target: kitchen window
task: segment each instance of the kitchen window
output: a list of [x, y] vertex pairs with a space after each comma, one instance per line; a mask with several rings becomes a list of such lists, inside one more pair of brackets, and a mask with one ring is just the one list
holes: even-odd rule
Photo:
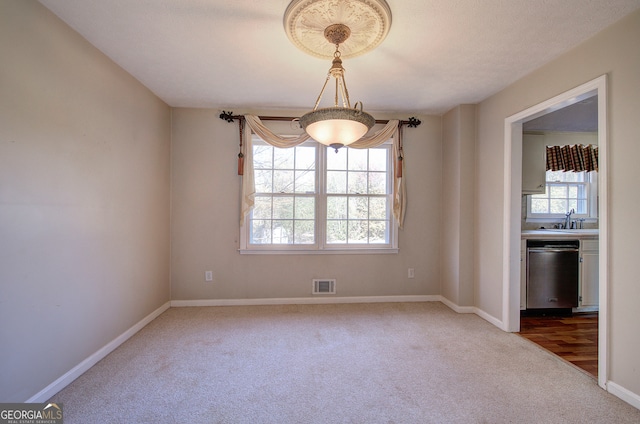
[[580, 172], [546, 171], [546, 188], [544, 194], [536, 194], [527, 196], [527, 220], [538, 220], [563, 219], [568, 211], [575, 210], [571, 218], [597, 219], [597, 172]]
[[295, 147], [283, 149], [271, 146], [254, 135], [253, 141], [253, 159], [256, 191], [254, 207], [241, 227], [241, 252], [246, 253], [397, 253], [397, 231], [392, 215], [392, 193], [393, 185], [392, 146], [391, 142], [369, 149], [341, 148], [337, 152], [314, 141], [309, 141]]

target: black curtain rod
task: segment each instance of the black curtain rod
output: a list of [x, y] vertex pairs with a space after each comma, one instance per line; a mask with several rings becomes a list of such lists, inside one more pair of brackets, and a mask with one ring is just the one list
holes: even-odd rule
[[[219, 116], [219, 118], [228, 122], [232, 122], [235, 120], [244, 120], [244, 115], [233, 115], [233, 112], [222, 111], [222, 112]], [[266, 116], [258, 116], [259, 119], [265, 121], [292, 121], [300, 117], [288, 117]], [[399, 123], [401, 125], [406, 125], [410, 128], [414, 128], [420, 125], [421, 121], [415, 117], [411, 117], [407, 120], [400, 120]], [[375, 124], [387, 124], [390, 120], [375, 120]]]

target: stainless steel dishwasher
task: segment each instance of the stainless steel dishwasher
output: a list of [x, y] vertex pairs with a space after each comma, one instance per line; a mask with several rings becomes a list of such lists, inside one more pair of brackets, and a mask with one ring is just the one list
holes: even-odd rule
[[527, 240], [527, 284], [526, 305], [527, 309], [553, 309], [578, 307], [579, 253], [579, 240]]

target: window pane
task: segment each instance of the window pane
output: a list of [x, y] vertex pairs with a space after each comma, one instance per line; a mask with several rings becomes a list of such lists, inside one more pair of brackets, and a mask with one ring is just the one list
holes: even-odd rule
[[348, 149], [348, 170], [366, 170], [368, 163], [368, 151], [365, 149]]
[[369, 243], [373, 243], [377, 244], [384, 243], [388, 243], [387, 233], [386, 228], [387, 230], [387, 222], [383, 221], [371, 221], [369, 224]]
[[327, 233], [326, 237], [329, 244], [337, 244], [335, 243], [345, 244], [347, 241], [347, 221], [343, 220], [328, 220], [327, 223]]
[[253, 155], [254, 169], [268, 169], [272, 168], [272, 163], [273, 147], [269, 146], [261, 145], [253, 145]]
[[295, 193], [315, 193], [315, 171], [309, 171], [305, 170], [303, 171], [295, 171]]
[[532, 196], [531, 203], [531, 209], [532, 213], [549, 213], [548, 207], [549, 205], [548, 200], [545, 198], [539, 199], [541, 198], [533, 198]]
[[289, 220], [273, 220], [273, 227], [272, 244], [293, 244], [293, 221]]
[[273, 193], [289, 193], [293, 192], [294, 184], [293, 185], [294, 171], [274, 171], [273, 176]]
[[327, 193], [337, 193], [339, 194], [346, 193], [347, 179], [347, 173], [343, 171], [327, 171]]
[[295, 219], [309, 219], [313, 220], [315, 217], [315, 198], [311, 197], [295, 197]]
[[566, 213], [567, 209], [567, 200], [565, 199], [551, 199], [550, 202], [550, 212], [548, 213], [555, 214], [562, 214]]
[[348, 203], [349, 207], [349, 219], [367, 219], [369, 210], [367, 197], [349, 197]]
[[252, 212], [252, 217], [255, 219], [272, 219], [271, 201], [271, 197], [256, 196], [255, 203]]
[[316, 151], [315, 147], [296, 146], [295, 169], [302, 170], [315, 170], [315, 157]]
[[383, 220], [387, 219], [387, 202], [386, 198], [380, 197], [370, 197], [369, 200], [369, 219], [379, 219]]
[[578, 187], [574, 185], [569, 185], [568, 188], [568, 197], [570, 198], [574, 198], [574, 199], [578, 197]]
[[327, 219], [347, 219], [347, 197], [341, 197], [331, 196], [327, 198]]
[[566, 198], [567, 196], [567, 190], [566, 186], [551, 186], [549, 187], [550, 191], [550, 197], [553, 198]]
[[348, 223], [348, 243], [367, 243], [368, 239], [368, 221], [363, 220], [359, 220], [355, 221], [351, 220]]
[[271, 221], [267, 220], [251, 220], [251, 238], [250, 242], [254, 244], [271, 244]]
[[553, 171], [546, 171], [546, 182], [582, 182], [586, 181], [586, 172], [575, 172]]
[[315, 243], [315, 225], [314, 221], [305, 220], [305, 221], [294, 221], [295, 231], [295, 244], [311, 244]]
[[273, 219], [293, 219], [293, 197], [274, 197], [273, 202]]
[[390, 151], [386, 149], [376, 149], [369, 149], [369, 170], [374, 171], [382, 171], [386, 172], [387, 168], [387, 153]]
[[369, 173], [369, 187], [368, 194], [387, 194], [387, 188], [386, 184], [387, 180], [387, 176], [386, 173], [376, 172]]
[[347, 158], [347, 149], [340, 149], [336, 153], [333, 148], [326, 148], [327, 170], [346, 170]]
[[568, 182], [584, 182], [586, 173], [584, 171], [582, 172], [565, 172], [565, 181]]
[[291, 148], [281, 149], [283, 148], [275, 148], [274, 151], [274, 169], [294, 169], [294, 159], [295, 149]]
[[255, 170], [254, 175], [255, 184], [255, 188], [257, 193], [272, 193], [272, 170]]
[[348, 172], [348, 193], [359, 194], [367, 194], [368, 178], [368, 172]]

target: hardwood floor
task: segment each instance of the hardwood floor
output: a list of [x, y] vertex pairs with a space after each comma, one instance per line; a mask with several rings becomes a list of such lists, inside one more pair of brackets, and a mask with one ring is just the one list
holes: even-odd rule
[[598, 317], [597, 313], [580, 313], [565, 317], [543, 316], [539, 317], [531, 316], [521, 316], [521, 328], [520, 335], [561, 357], [580, 368], [597, 379], [598, 365]]

